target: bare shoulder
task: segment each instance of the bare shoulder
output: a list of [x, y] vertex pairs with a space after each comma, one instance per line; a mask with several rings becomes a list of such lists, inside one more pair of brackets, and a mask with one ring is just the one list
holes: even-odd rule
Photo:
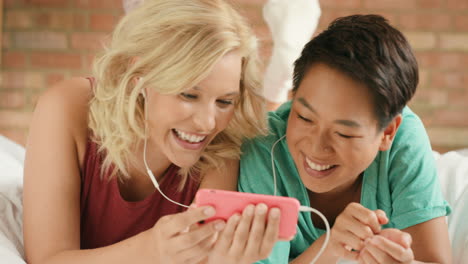
[[80, 174], [82, 167], [88, 132], [87, 123], [88, 105], [92, 92], [89, 81], [83, 78], [76, 78], [58, 83], [44, 92], [38, 100], [29, 131], [24, 168], [23, 199], [23, 222], [24, 244], [27, 262], [32, 263], [66, 249], [80, 249], [80, 203], [81, 179]]
[[59, 109], [66, 112], [63, 113], [73, 115], [70, 117], [79, 117], [87, 107], [92, 95], [90, 83], [86, 78], [73, 78], [57, 83], [48, 89], [40, 96], [37, 107], [40, 108], [61, 108]]
[[57, 83], [45, 91], [40, 97], [36, 106], [35, 115], [45, 125], [54, 126], [60, 126], [59, 130], [69, 133], [75, 142], [81, 165], [84, 155], [88, 134], [88, 117], [89, 103], [92, 96], [92, 89], [88, 79], [76, 77]]

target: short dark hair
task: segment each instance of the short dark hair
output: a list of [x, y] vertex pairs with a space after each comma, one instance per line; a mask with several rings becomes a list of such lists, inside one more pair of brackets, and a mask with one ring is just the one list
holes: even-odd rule
[[340, 18], [332, 22], [328, 28], [306, 44], [300, 56], [295, 62], [293, 84], [293, 93], [296, 92], [306, 73], [314, 64], [322, 63], [339, 71], [364, 84], [372, 93], [379, 129], [383, 129], [401, 111], [414, 94], [418, 83], [418, 64], [408, 42], [401, 32], [390, 25], [386, 19], [378, 15], [354, 15]]

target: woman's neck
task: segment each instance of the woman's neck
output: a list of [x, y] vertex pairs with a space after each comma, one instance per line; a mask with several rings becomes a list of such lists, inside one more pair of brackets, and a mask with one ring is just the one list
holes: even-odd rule
[[[140, 142], [134, 149], [132, 157], [129, 159], [128, 172], [130, 177], [122, 182], [119, 180], [119, 187], [121, 195], [126, 201], [138, 201], [142, 200], [155, 191], [155, 188], [143, 160], [144, 154], [144, 142]], [[162, 153], [150, 139], [147, 143], [146, 162], [151, 171], [160, 186], [164, 178], [164, 176], [172, 163]]]
[[[144, 153], [144, 141], [137, 144], [133, 152], [134, 154], [131, 160], [133, 170], [138, 174], [147, 174], [147, 169], [151, 170], [151, 171], [157, 180], [162, 178], [169, 167], [172, 163], [151, 139], [148, 139], [146, 149], [146, 153]], [[145, 165], [144, 157], [146, 157], [146, 161], [147, 167]]]

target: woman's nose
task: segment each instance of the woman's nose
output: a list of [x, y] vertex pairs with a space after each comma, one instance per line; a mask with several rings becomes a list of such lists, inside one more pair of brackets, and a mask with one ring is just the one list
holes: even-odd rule
[[207, 133], [211, 132], [215, 129], [216, 123], [216, 111], [214, 107], [210, 106], [206, 106], [199, 108], [194, 115], [193, 119], [197, 129], [201, 131], [202, 132]]
[[333, 148], [330, 143], [331, 142], [329, 136], [325, 134], [327, 133], [323, 133], [317, 135], [312, 138], [311, 138], [313, 149], [315, 153], [325, 153], [329, 154], [329, 153], [333, 152]]

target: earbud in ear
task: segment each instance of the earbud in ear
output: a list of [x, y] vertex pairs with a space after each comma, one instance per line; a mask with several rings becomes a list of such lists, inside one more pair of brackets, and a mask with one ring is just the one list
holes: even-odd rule
[[[144, 99], [145, 98], [146, 100], [146, 95], [144, 87], [141, 91], [141, 93]], [[142, 77], [138, 77], [137, 80], [137, 82], [141, 82], [142, 81]]]

